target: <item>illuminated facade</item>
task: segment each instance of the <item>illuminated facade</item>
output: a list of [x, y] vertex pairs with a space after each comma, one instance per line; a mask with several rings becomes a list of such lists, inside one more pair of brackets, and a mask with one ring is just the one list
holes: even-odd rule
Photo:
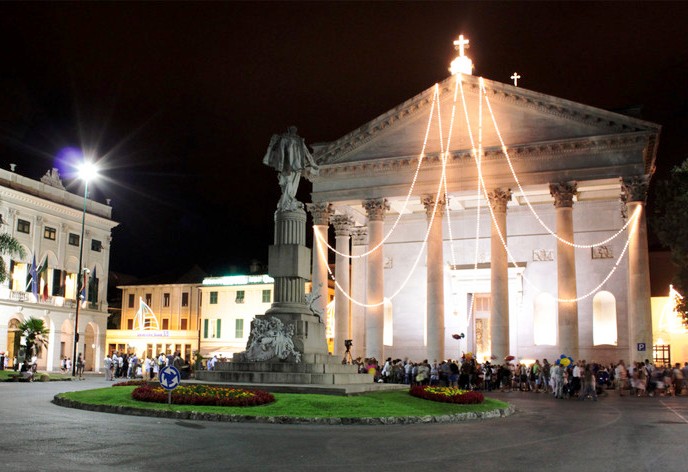
[[[0, 213], [2, 220], [0, 231], [10, 234], [21, 243], [26, 253], [23, 259], [2, 256], [9, 271], [9, 278], [0, 287], [0, 352], [6, 352], [11, 359], [18, 353], [20, 337], [16, 327], [30, 317], [42, 319], [49, 330], [48, 346], [38, 358], [38, 370], [58, 371], [62, 357], [72, 357], [73, 350], [77, 279], [82, 217], [84, 197], [65, 190], [57, 169], [52, 169], [38, 182], [13, 172], [0, 169]], [[83, 248], [83, 267], [88, 278], [85, 284], [87, 300], [79, 311], [79, 341], [78, 352], [83, 354], [87, 371], [101, 369], [105, 351], [105, 337], [107, 322], [107, 288], [111, 238], [111, 231], [118, 224], [111, 220], [111, 206], [87, 199]], [[31, 282], [31, 266], [36, 263], [36, 282]]]
[[[459, 72], [333, 142], [312, 145], [320, 174], [308, 178], [313, 182], [312, 202], [307, 206], [313, 219], [313, 287], [324, 287], [329, 276], [339, 281], [335, 295], [335, 351], [343, 350], [343, 339], [354, 338], [355, 355], [437, 360], [456, 356], [461, 352], [474, 352], [480, 361], [514, 355], [520, 358], [557, 358], [562, 353], [589, 360], [643, 359], [651, 357], [653, 342], [645, 206], [648, 184], [654, 168], [660, 127], [652, 123]], [[338, 267], [326, 271], [327, 251], [335, 251]], [[336, 240], [327, 241], [328, 225], [334, 225]], [[465, 339], [454, 340], [453, 334], [466, 333]]]
[[[122, 291], [122, 304], [120, 330], [107, 330], [107, 339], [108, 353], [113, 351], [135, 353], [140, 357], [149, 357], [163, 353], [181, 352], [182, 358], [192, 361], [194, 352], [199, 349], [199, 334], [201, 310], [201, 296], [200, 287], [205, 273], [195, 268], [172, 281], [159, 278], [119, 287]], [[140, 316], [142, 301], [152, 310], [144, 318]]]

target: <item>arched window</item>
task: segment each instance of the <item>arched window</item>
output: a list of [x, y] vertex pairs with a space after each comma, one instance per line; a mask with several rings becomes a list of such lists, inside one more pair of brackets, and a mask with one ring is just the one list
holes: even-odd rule
[[593, 297], [593, 345], [617, 345], [617, 330], [616, 307], [615, 297], [610, 292], [604, 291], [600, 291]]
[[533, 326], [534, 342], [535, 345], [556, 345], [557, 341], [557, 306], [555, 298], [548, 293], [541, 293], [535, 297], [534, 304]]
[[386, 346], [393, 346], [393, 307], [391, 301], [385, 297], [384, 302], [384, 314], [383, 337], [383, 344]]

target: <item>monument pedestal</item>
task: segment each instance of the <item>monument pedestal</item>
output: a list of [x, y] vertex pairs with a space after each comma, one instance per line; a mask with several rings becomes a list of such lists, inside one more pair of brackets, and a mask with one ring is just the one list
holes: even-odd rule
[[199, 380], [239, 383], [324, 385], [369, 384], [374, 381], [369, 374], [357, 374], [357, 366], [341, 363], [341, 359], [328, 355], [324, 320], [312, 312], [305, 302], [305, 282], [310, 276], [310, 251], [305, 245], [306, 213], [302, 208], [275, 212], [275, 244], [269, 247], [269, 275], [275, 279], [274, 302], [265, 314], [256, 316], [251, 324], [251, 332], [245, 352], [234, 355], [232, 362], [217, 362], [214, 371], [203, 371], [196, 373]]

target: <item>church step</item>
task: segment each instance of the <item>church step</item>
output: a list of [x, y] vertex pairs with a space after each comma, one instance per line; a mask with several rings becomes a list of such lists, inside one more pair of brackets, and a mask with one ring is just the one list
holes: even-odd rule
[[240, 371], [201, 371], [196, 373], [197, 380], [212, 382], [272, 384], [299, 384], [332, 385], [361, 384], [373, 383], [372, 377], [367, 374], [344, 374], [322, 373], [298, 373], [280, 372]]
[[320, 363], [285, 363], [253, 362], [218, 362], [215, 367], [215, 371], [222, 372], [264, 372], [287, 373], [326, 374], [357, 374], [357, 367], [352, 365], [344, 365], [340, 363], [330, 363], [326, 364]]

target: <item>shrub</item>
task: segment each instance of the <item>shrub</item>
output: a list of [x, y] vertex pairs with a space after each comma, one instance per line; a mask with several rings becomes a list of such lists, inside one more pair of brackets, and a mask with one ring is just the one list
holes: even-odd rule
[[148, 385], [149, 383], [148, 381], [140, 380], [126, 380], [128, 381], [119, 382], [112, 385], [113, 387], [132, 386], [137, 386]]
[[483, 394], [479, 392], [462, 390], [455, 387], [450, 387], [428, 386], [419, 385], [411, 388], [409, 393], [413, 396], [428, 400], [440, 402], [459, 404], [479, 404], [484, 402], [484, 398]]
[[[204, 385], [183, 385], [172, 390], [171, 402], [175, 404], [223, 406], [256, 406], [274, 402], [276, 398], [271, 394], [264, 391]], [[168, 403], [168, 392], [160, 386], [146, 384], [138, 387], [132, 391], [132, 398], [141, 401], [164, 403]]]

